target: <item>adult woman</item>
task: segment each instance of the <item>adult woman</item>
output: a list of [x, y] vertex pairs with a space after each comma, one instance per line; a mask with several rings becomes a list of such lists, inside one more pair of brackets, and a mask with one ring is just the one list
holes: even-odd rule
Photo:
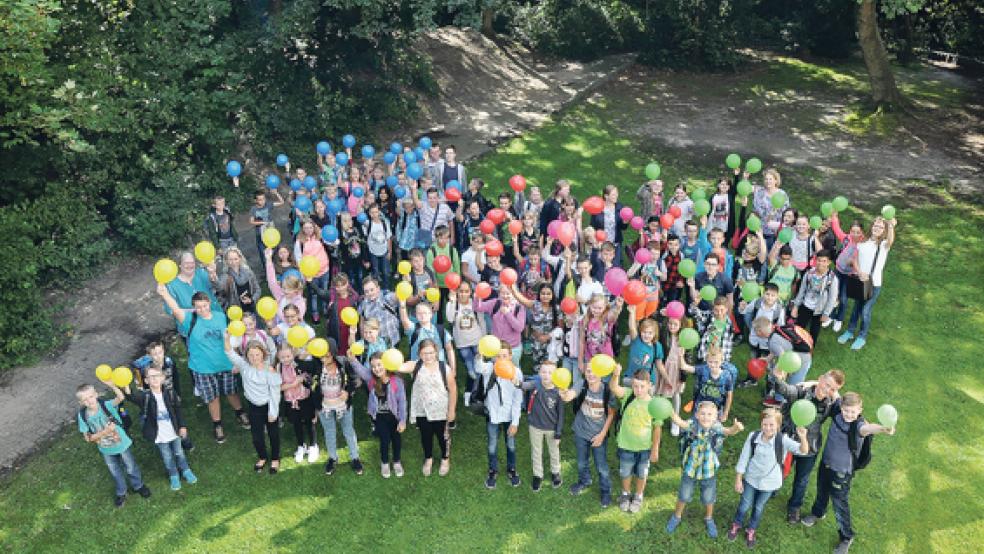
[[[319, 269], [316, 275], [310, 279], [312, 285], [320, 289], [327, 289], [330, 277], [328, 255], [320, 236], [320, 231], [311, 220], [307, 219], [302, 224], [294, 245], [294, 258], [300, 260], [305, 256], [311, 256], [319, 262]], [[321, 304], [317, 294], [310, 294], [310, 302], [312, 319], [316, 324], [320, 318], [319, 308]]]
[[501, 285], [498, 292], [498, 298], [483, 300], [475, 299], [473, 303], [476, 312], [490, 313], [492, 333], [512, 348], [512, 361], [515, 366], [519, 368], [522, 351], [522, 333], [526, 325], [527, 317], [527, 309], [517, 302], [512, 289]]
[[[854, 336], [854, 330], [859, 323], [858, 334], [851, 346], [852, 350], [858, 350], [864, 347], [871, 320], [871, 313], [880, 293], [882, 282], [882, 274], [889, 251], [894, 244], [896, 219], [887, 220], [878, 216], [872, 223], [868, 239], [858, 244], [857, 264], [859, 271], [858, 278], [861, 282], [861, 296], [855, 299], [855, 303], [849, 323], [847, 331], [838, 338], [839, 343], [844, 344]], [[870, 288], [870, 296], [865, 297], [865, 288]], [[865, 286], [870, 281], [870, 287]]]
[[470, 401], [470, 397], [477, 379], [477, 359], [478, 355], [477, 346], [479, 341], [487, 332], [484, 327], [484, 318], [478, 317], [472, 306], [472, 286], [470, 282], [463, 280], [453, 295], [451, 295], [445, 308], [446, 321], [452, 322], [452, 338], [457, 350], [461, 356], [467, 370], [466, 390], [464, 394], [464, 403], [467, 408]]
[[549, 223], [557, 219], [561, 213], [562, 201], [571, 197], [571, 184], [565, 179], [561, 179], [556, 182], [554, 189], [540, 211], [539, 224], [541, 235], [547, 236], [547, 227]]
[[433, 462], [433, 440], [437, 438], [441, 454], [439, 475], [444, 476], [450, 471], [450, 423], [455, 420], [457, 391], [454, 374], [449, 365], [438, 360], [436, 343], [428, 338], [420, 342], [418, 353], [421, 360], [404, 362], [400, 372], [412, 374], [412, 393], [410, 405], [410, 417], [416, 421], [420, 432], [424, 458], [422, 473], [426, 476], [431, 475]]
[[[217, 310], [220, 306], [213, 291], [213, 286], [218, 280], [214, 263], [198, 268], [194, 255], [190, 252], [182, 252], [179, 256], [179, 272], [176, 278], [166, 285], [167, 292], [173, 297], [178, 307], [184, 310], [192, 309], [192, 299], [195, 294], [201, 292], [207, 295]], [[165, 305], [165, 313], [173, 315], [172, 309]]]
[[255, 301], [261, 296], [261, 290], [256, 276], [249, 266], [243, 254], [236, 246], [226, 249], [225, 260], [225, 271], [218, 281], [219, 287], [219, 296], [224, 307], [238, 306], [247, 312], [255, 312]]
[[[274, 475], [278, 472], [280, 461], [280, 442], [278, 422], [282, 379], [280, 374], [270, 362], [270, 353], [261, 341], [250, 341], [246, 347], [246, 358], [239, 356], [231, 346], [228, 332], [223, 333], [225, 353], [241, 376], [248, 407], [248, 415], [254, 448], [257, 454], [258, 460], [253, 469], [258, 473], [262, 471], [268, 460], [270, 460], [269, 472]], [[264, 437], [264, 429], [269, 437], [270, 443], [269, 458]]]
[[764, 237], [770, 250], [774, 242], [782, 221], [781, 218], [783, 213], [789, 206], [788, 197], [783, 204], [777, 208], [772, 203], [772, 198], [774, 194], [780, 191], [781, 177], [777, 170], [770, 168], [765, 171], [763, 178], [764, 186], [755, 186], [753, 196], [753, 211], [761, 219]]
[[615, 266], [621, 267], [623, 252], [623, 242], [622, 233], [628, 227], [628, 223], [622, 220], [620, 215], [623, 205], [618, 201], [619, 191], [616, 185], [605, 185], [603, 192], [604, 204], [603, 211], [590, 217], [590, 225], [596, 230], [604, 230], [608, 241], [612, 242], [616, 248]]

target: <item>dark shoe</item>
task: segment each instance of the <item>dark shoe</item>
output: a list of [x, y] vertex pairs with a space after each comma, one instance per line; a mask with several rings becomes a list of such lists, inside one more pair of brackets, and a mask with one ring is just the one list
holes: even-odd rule
[[562, 484], [563, 483], [561, 475], [558, 473], [553, 473], [552, 475], [552, 479], [551, 483], [553, 488], [559, 488]]
[[186, 437], [181, 442], [183, 450], [188, 453], [194, 451], [195, 447], [194, 443], [192, 442], [190, 438]]
[[791, 511], [787, 513], [787, 522], [790, 524], [797, 524], [801, 522], [800, 513], [797, 509], [796, 511]]
[[756, 537], [756, 529], [748, 529], [746, 532], [746, 546], [749, 548], [754, 548], [757, 542]]
[[543, 481], [542, 477], [533, 476], [531, 485], [533, 492], [539, 492], [541, 489], [542, 481]]
[[145, 499], [150, 497], [152, 493], [150, 489], [145, 485], [136, 491], [141, 497], [145, 498]]
[[732, 523], [732, 524], [727, 534], [727, 539], [730, 541], [735, 541], [739, 532], [742, 529], [738, 523]]
[[589, 486], [580, 482], [577, 482], [571, 486], [569, 490], [571, 495], [577, 496], [584, 492]]
[[521, 484], [521, 480], [518, 474], [515, 469], [507, 471], [509, 477], [511, 486], [517, 487]]
[[743, 380], [738, 383], [738, 388], [747, 388], [754, 387], [758, 385], [758, 380], [750, 377]]
[[120, 495], [115, 497], [114, 503], [115, 507], [120, 508], [124, 505], [126, 499], [126, 495]]
[[801, 519], [802, 524], [807, 527], [811, 527], [815, 525], [821, 518], [816, 517], [812, 514], [808, 514]]
[[853, 542], [853, 538], [850, 539], [844, 539], [839, 542], [837, 546], [834, 550], [834, 554], [848, 554], [850, 547]]
[[488, 472], [488, 476], [485, 482], [485, 488], [492, 490], [496, 488], [497, 472], [491, 470]]
[[262, 473], [263, 470], [266, 464], [266, 460], [261, 460], [254, 464], [254, 471], [257, 473]]
[[325, 475], [331, 475], [334, 473], [337, 463], [335, 459], [329, 458], [325, 466]]
[[351, 462], [352, 469], [356, 475], [361, 475], [364, 473], [364, 469], [363, 465], [359, 459], [353, 459]]
[[612, 503], [612, 495], [608, 492], [604, 492], [606, 493], [602, 493], [600, 503], [602, 508], [608, 508]]
[[215, 425], [213, 429], [215, 439], [218, 444], [222, 444], [226, 441], [226, 437], [223, 429], [221, 425]]
[[237, 414], [237, 418], [242, 428], [246, 430], [250, 430], [251, 426], [248, 418], [246, 414], [242, 412]]
[[279, 460], [275, 460], [270, 463], [269, 470], [269, 474], [273, 475], [277, 474], [279, 470]]

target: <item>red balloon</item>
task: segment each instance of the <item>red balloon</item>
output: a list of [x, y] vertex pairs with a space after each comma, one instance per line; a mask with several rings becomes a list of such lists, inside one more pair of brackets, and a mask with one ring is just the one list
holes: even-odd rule
[[499, 275], [500, 281], [503, 285], [510, 286], [516, 283], [518, 277], [516, 271], [511, 268], [505, 268], [501, 270]]
[[452, 291], [457, 290], [461, 283], [461, 276], [454, 272], [449, 272], [444, 276], [445, 284], [448, 289]]
[[564, 222], [559, 225], [556, 233], [558, 241], [564, 246], [567, 247], [572, 243], [575, 237], [576, 233], [574, 226], [571, 222]]
[[765, 375], [767, 367], [767, 363], [765, 359], [761, 358], [753, 358], [748, 361], [747, 370], [750, 377], [754, 379], [760, 379]]
[[488, 283], [480, 282], [475, 288], [475, 296], [481, 300], [485, 300], [491, 295], [492, 291], [491, 287]]
[[602, 243], [600, 242], [605, 242], [607, 238], [607, 233], [603, 230], [597, 230], [595, 233], [595, 238], [597, 242]]
[[457, 202], [461, 200], [461, 193], [458, 189], [454, 188], [449, 188], [445, 190], [445, 197], [447, 201], [452, 202]]
[[583, 207], [585, 211], [592, 215], [596, 215], [600, 213], [604, 210], [604, 200], [597, 196], [592, 196], [585, 200], [583, 204]]
[[638, 305], [645, 301], [648, 293], [645, 285], [639, 280], [631, 280], [625, 286], [622, 291], [622, 296], [629, 305]]
[[505, 211], [499, 208], [494, 208], [488, 212], [487, 217], [490, 220], [496, 225], [500, 225], [504, 222], [506, 215]]
[[670, 207], [669, 212], [672, 215], [674, 219], [679, 218], [681, 217], [682, 213], [681, 209], [678, 205], [674, 205]]
[[526, 182], [525, 178], [521, 175], [516, 175], [512, 176], [509, 180], [510, 187], [516, 192], [520, 192], [524, 190], [526, 186]]
[[560, 308], [564, 313], [569, 315], [574, 313], [577, 309], [577, 303], [575, 299], [570, 297], [565, 297], [560, 304]]
[[491, 256], [500, 256], [503, 254], [504, 250], [503, 244], [498, 240], [494, 239], [485, 244], [486, 255]]
[[433, 261], [433, 269], [439, 274], [443, 274], [449, 271], [451, 267], [452, 263], [449, 257], [443, 254], [435, 257]]
[[660, 225], [665, 229], [670, 229], [673, 225], [675, 220], [674, 216], [670, 213], [664, 213], [660, 218]]
[[523, 228], [523, 223], [518, 220], [514, 220], [509, 223], [508, 228], [509, 232], [513, 235], [517, 235], [521, 233]]
[[495, 230], [495, 225], [490, 219], [485, 219], [479, 224], [479, 228], [483, 234], [493, 234]]

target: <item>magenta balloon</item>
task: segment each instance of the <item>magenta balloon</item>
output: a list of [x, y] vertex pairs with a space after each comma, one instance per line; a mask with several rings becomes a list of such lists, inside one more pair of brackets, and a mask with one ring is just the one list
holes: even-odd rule
[[678, 319], [683, 317], [685, 313], [685, 307], [681, 302], [677, 301], [672, 301], [667, 305], [666, 309], [666, 313], [667, 317], [671, 318]]
[[633, 216], [630, 222], [630, 226], [636, 230], [641, 230], [644, 226], [644, 220], [639, 216]]
[[570, 246], [576, 237], [576, 230], [573, 224], [569, 222], [562, 222], [558, 227], [556, 233], [558, 241], [565, 247]]
[[614, 295], [616, 296], [620, 296], [628, 280], [625, 270], [617, 267], [613, 267], [606, 272], [604, 280], [606, 288]]
[[562, 221], [556, 220], [549, 222], [547, 229], [547, 233], [550, 238], [557, 239], [557, 233], [558, 227]]
[[646, 264], [650, 262], [652, 258], [651, 252], [646, 248], [641, 248], [635, 252], [635, 261], [640, 264]]
[[625, 205], [620, 212], [620, 216], [624, 222], [628, 222], [634, 217], [634, 213], [631, 207]]

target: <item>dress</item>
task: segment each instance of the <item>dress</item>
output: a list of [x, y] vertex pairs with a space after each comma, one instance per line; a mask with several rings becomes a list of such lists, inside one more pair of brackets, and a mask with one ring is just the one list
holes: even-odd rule
[[657, 377], [656, 388], [656, 393], [661, 396], [669, 397], [682, 391], [682, 386], [681, 371], [679, 362], [679, 358], [682, 351], [679, 345], [677, 335], [670, 337], [670, 346], [664, 362], [665, 371], [669, 379], [664, 379], [661, 374]]

